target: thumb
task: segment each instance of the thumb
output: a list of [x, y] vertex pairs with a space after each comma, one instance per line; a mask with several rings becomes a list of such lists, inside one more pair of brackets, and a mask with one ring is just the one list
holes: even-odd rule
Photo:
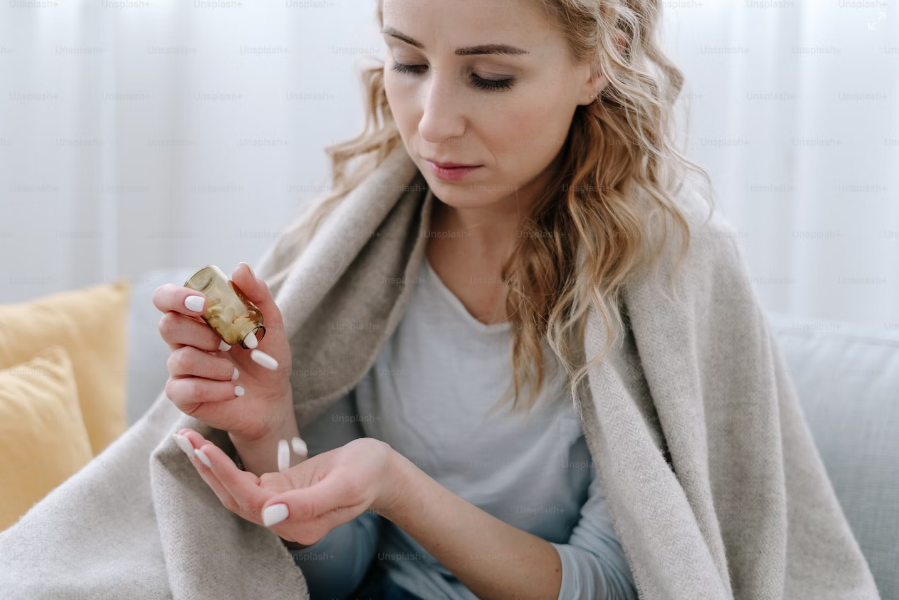
[[232, 273], [231, 280], [235, 283], [251, 302], [257, 306], [263, 314], [266, 337], [274, 333], [276, 337], [283, 337], [284, 331], [282, 315], [266, 283], [255, 276], [247, 263], [241, 261]]

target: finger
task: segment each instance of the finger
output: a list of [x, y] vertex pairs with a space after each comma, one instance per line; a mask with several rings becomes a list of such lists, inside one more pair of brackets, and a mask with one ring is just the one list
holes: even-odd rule
[[164, 314], [160, 320], [158, 327], [159, 332], [162, 338], [174, 350], [180, 345], [192, 346], [207, 352], [231, 349], [229, 345], [224, 342], [219, 334], [212, 329], [205, 321], [201, 321], [174, 311], [169, 311]]
[[203, 293], [183, 286], [179, 286], [173, 283], [166, 283], [155, 290], [152, 297], [152, 302], [160, 311], [165, 312], [173, 311], [193, 317], [200, 317], [204, 312], [206, 305], [206, 299]]
[[229, 382], [217, 381], [196, 377], [168, 378], [164, 389], [165, 394], [178, 408], [187, 414], [193, 414], [202, 405], [208, 402], [214, 403], [230, 401], [244, 394], [244, 388]]
[[[291, 490], [271, 497], [262, 507], [263, 523], [282, 537], [291, 536], [301, 543], [307, 544], [324, 536], [328, 531], [355, 518], [365, 510], [366, 506], [362, 503], [352, 501], [348, 503], [346, 492], [341, 490], [341, 484], [325, 484], [326, 479], [307, 488]], [[301, 525], [301, 536], [297, 534], [297, 525]]]
[[[344, 478], [331, 475], [319, 480], [315, 476], [307, 485], [301, 482], [295, 483], [294, 488], [275, 497], [288, 504], [293, 519], [304, 522], [312, 520], [339, 507], [355, 505], [359, 500], [352, 492], [349, 485]], [[296, 482], [296, 478], [307, 479], [307, 475], [299, 471], [307, 471], [302, 466], [310, 463], [301, 463], [286, 475]], [[276, 502], [273, 498], [269, 505]]]
[[224, 506], [230, 510], [232, 506], [237, 506], [231, 493], [225, 488], [211, 469], [205, 467], [200, 457], [196, 454], [195, 450], [204, 444], [206, 441], [200, 434], [190, 429], [183, 429], [175, 435], [181, 435], [191, 447], [191, 451], [188, 455], [191, 462], [197, 470], [203, 479], [215, 493], [222, 502]]
[[217, 381], [235, 381], [239, 376], [239, 372], [232, 362], [226, 358], [218, 357], [191, 346], [183, 346], [172, 352], [167, 360], [167, 367], [171, 376], [194, 376]]
[[210, 469], [234, 499], [238, 507], [236, 512], [248, 520], [258, 524], [262, 524], [261, 508], [265, 501], [276, 493], [260, 486], [260, 478], [251, 472], [240, 470], [229, 456], [214, 444], [207, 442], [200, 449], [208, 458], [210, 462]]
[[[268, 522], [272, 524], [266, 526], [282, 538], [295, 541], [302, 544], [311, 545], [324, 537], [333, 529], [348, 522], [366, 510], [364, 506], [338, 508], [308, 521], [293, 520], [290, 515], [289, 508], [285, 509], [286, 504], [282, 502], [274, 502], [263, 510], [263, 526]], [[286, 515], [282, 520], [277, 520]]]
[[283, 337], [284, 333], [282, 315], [266, 283], [262, 280], [256, 277], [247, 263], [239, 263], [232, 273], [231, 279], [247, 297], [254, 304], [258, 307], [263, 314], [265, 319], [264, 325], [266, 332], [263, 339], [268, 338], [269, 334], [274, 333], [276, 337], [269, 340], [269, 344], [279, 336]]

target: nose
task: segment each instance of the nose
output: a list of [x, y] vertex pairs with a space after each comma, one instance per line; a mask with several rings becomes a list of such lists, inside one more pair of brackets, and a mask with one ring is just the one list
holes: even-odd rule
[[433, 75], [430, 79], [430, 85], [426, 87], [422, 101], [422, 113], [419, 125], [419, 133], [422, 139], [430, 143], [437, 144], [444, 142], [449, 139], [460, 137], [465, 133], [466, 125], [466, 119], [461, 95], [457, 93], [454, 83], [446, 78], [442, 79]]

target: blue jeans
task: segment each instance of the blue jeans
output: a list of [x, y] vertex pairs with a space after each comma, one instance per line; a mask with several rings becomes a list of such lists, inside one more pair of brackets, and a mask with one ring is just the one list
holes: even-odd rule
[[394, 583], [393, 580], [387, 577], [383, 588], [384, 592], [384, 600], [421, 600], [420, 598], [407, 590]]
[[355, 594], [354, 599], [361, 600], [423, 600], [397, 584], [381, 569], [377, 569], [372, 575], [360, 588]]

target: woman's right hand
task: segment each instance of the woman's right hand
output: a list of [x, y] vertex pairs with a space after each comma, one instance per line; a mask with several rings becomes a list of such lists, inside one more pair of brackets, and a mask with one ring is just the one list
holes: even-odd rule
[[[165, 387], [166, 396], [183, 412], [214, 428], [228, 431], [232, 436], [249, 443], [275, 436], [287, 437], [296, 430], [292, 393], [289, 375], [292, 363], [290, 347], [286, 338], [281, 314], [265, 282], [255, 277], [247, 263], [239, 263], [230, 278], [263, 313], [266, 332], [256, 348], [275, 358], [278, 363], [276, 370], [269, 370], [252, 360], [250, 351], [239, 346], [229, 347], [217, 332], [201, 318], [206, 306], [204, 293], [172, 283], [164, 284], [154, 291], [152, 302], [163, 314], [159, 324], [159, 333], [172, 350], [167, 365], [170, 375]], [[191, 299], [199, 297], [203, 302]]]

